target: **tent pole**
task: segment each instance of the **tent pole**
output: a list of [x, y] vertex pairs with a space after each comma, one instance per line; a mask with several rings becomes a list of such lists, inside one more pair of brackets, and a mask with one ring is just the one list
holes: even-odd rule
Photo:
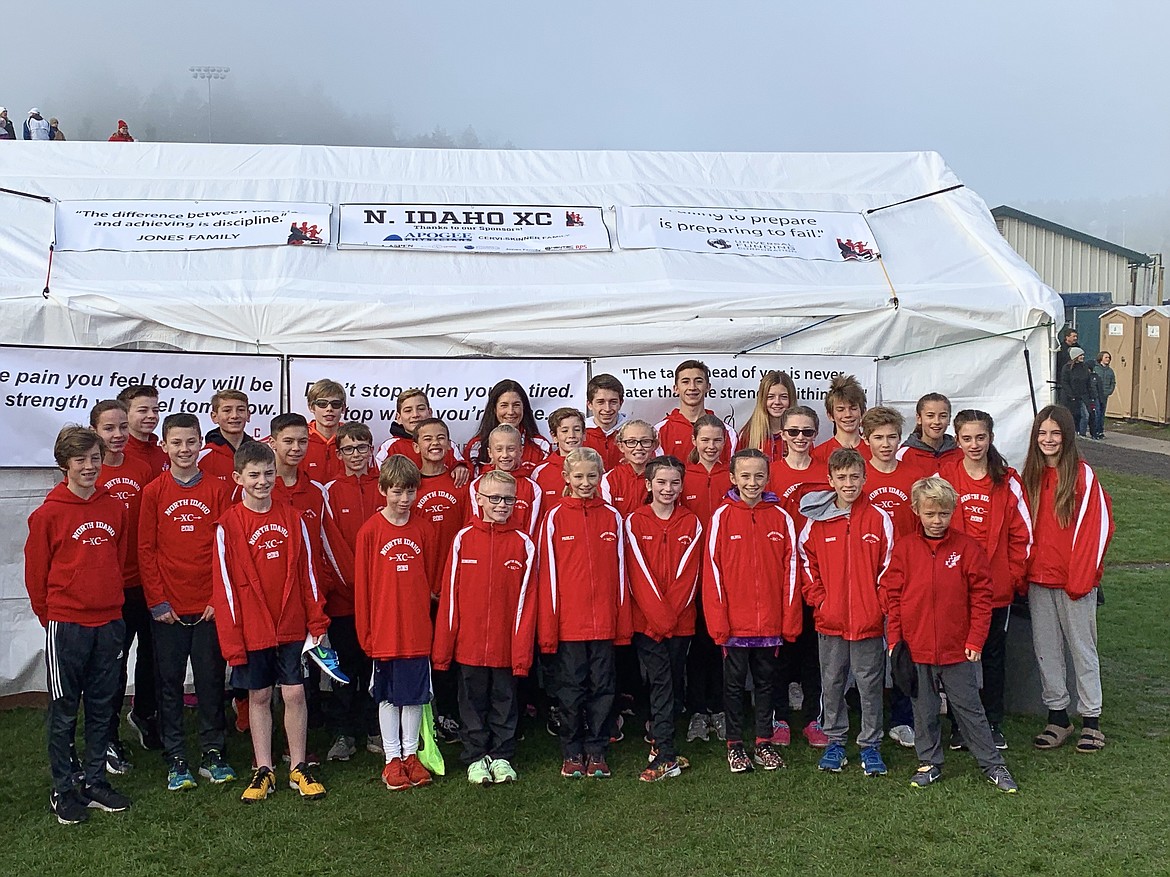
[[1037, 403], [1035, 393], [1035, 387], [1033, 373], [1030, 358], [1030, 352], [1024, 343], [1023, 353], [1028, 380], [1030, 394], [1030, 398], [1034, 416], [1038, 413]]

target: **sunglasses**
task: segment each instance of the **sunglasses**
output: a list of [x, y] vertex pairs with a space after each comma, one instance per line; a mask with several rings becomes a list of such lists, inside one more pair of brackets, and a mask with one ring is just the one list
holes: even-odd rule
[[313, 407], [322, 409], [329, 408], [336, 410], [340, 410], [345, 407], [345, 403], [340, 400], [331, 400], [319, 399], [312, 403]]
[[516, 496], [494, 495], [479, 494], [491, 505], [498, 505], [502, 504], [506, 506], [513, 506], [516, 502]]
[[363, 455], [369, 452], [372, 448], [372, 446], [368, 444], [360, 444], [351, 446], [339, 447], [338, 452], [343, 456]]
[[813, 428], [786, 428], [782, 430], [784, 434], [792, 438], [800, 436], [811, 438], [816, 436], [817, 430]]
[[656, 439], [650, 438], [644, 438], [642, 439], [630, 439], [622, 440], [618, 443], [630, 449], [641, 447], [649, 449], [654, 447], [657, 443]]

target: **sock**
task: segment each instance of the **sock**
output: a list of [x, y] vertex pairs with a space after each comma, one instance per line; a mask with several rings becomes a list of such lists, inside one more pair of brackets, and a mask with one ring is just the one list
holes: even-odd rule
[[417, 754], [420, 728], [421, 728], [423, 707], [419, 705], [401, 706], [401, 732], [402, 742], [401, 746], [403, 757]]
[[1064, 728], [1072, 725], [1066, 708], [1059, 710], [1049, 710], [1048, 715], [1048, 723], [1054, 725]]
[[1089, 729], [1099, 730], [1099, 717], [1082, 717], [1084, 728]]
[[394, 759], [403, 757], [400, 730], [402, 709], [386, 700], [379, 703], [378, 712], [379, 729], [381, 733], [385, 760], [387, 764]]

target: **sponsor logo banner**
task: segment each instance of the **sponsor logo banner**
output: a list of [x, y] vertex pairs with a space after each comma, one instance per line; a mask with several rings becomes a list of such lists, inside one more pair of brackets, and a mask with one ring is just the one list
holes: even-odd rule
[[277, 356], [194, 354], [63, 349], [0, 346], [0, 430], [12, 440], [0, 443], [0, 467], [54, 467], [53, 446], [59, 430], [68, 423], [88, 425], [90, 409], [99, 401], [115, 398], [126, 387], [139, 384], [154, 385], [159, 391], [159, 425], [154, 432], [161, 436], [161, 422], [168, 414], [184, 412], [198, 415], [205, 435], [214, 425], [209, 416], [211, 396], [219, 389], [239, 389], [248, 395], [252, 415], [246, 431], [256, 437], [267, 435], [269, 419], [281, 411], [281, 358]]
[[880, 256], [873, 234], [863, 216], [857, 213], [733, 208], [703, 208], [636, 206], [617, 208], [619, 246], [626, 249], [659, 248], [699, 253], [719, 253], [834, 261], [874, 261]]
[[478, 253], [538, 253], [604, 251], [612, 249], [600, 207], [534, 205], [342, 203], [337, 248], [386, 248]]
[[55, 208], [55, 249], [72, 251], [177, 251], [276, 246], [326, 246], [330, 241], [331, 205], [314, 203], [159, 200], [60, 201]]

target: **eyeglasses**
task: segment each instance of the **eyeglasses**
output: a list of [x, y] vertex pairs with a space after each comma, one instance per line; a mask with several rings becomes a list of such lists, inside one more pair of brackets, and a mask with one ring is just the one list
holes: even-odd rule
[[490, 495], [480, 494], [490, 505], [498, 505], [502, 504], [506, 506], [511, 506], [515, 504], [517, 500], [516, 496], [498, 495]]
[[641, 439], [630, 439], [620, 440], [619, 443], [625, 447], [631, 449], [640, 447], [649, 449], [654, 447], [657, 443], [656, 439], [650, 438], [645, 438]]
[[342, 447], [338, 447], [338, 452], [343, 456], [363, 455], [370, 452], [373, 447], [368, 444], [361, 444]]
[[786, 428], [782, 430], [784, 434], [792, 438], [800, 436], [811, 438], [816, 436], [817, 430], [813, 428]]
[[345, 407], [345, 403], [340, 400], [335, 400], [319, 399], [312, 403], [313, 407], [322, 409], [326, 408], [330, 408], [334, 410], [340, 410]]

